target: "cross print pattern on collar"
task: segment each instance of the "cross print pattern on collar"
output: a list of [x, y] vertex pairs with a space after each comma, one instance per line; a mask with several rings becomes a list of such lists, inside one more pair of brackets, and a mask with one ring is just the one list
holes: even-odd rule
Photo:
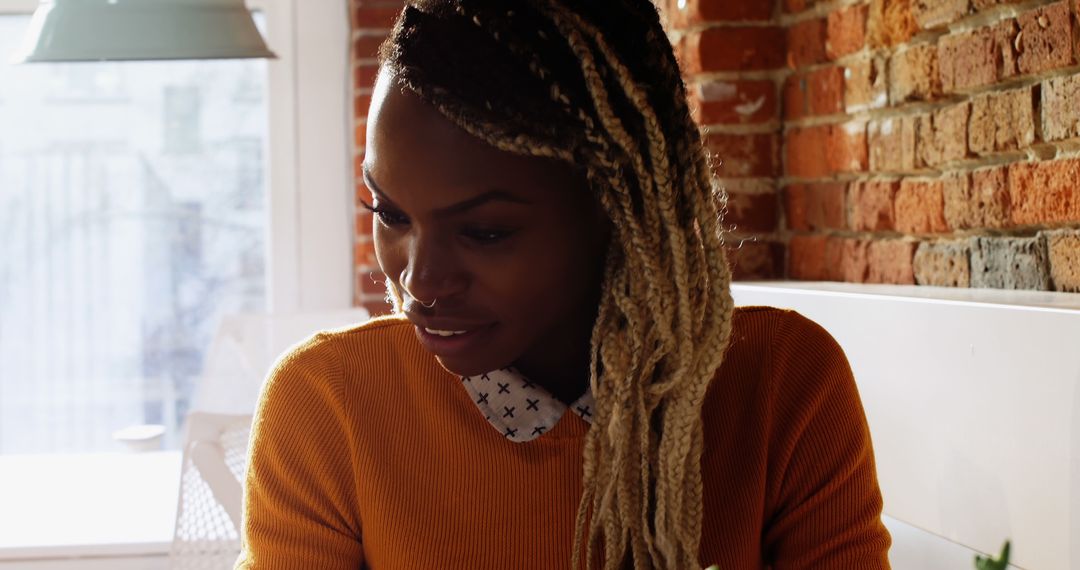
[[520, 443], [535, 439], [551, 429], [562, 417], [568, 408], [590, 424], [595, 403], [591, 390], [587, 390], [579, 399], [568, 407], [539, 385], [531, 383], [522, 373], [512, 367], [497, 370], [476, 376], [461, 377], [462, 384], [481, 413], [492, 427], [508, 440]]

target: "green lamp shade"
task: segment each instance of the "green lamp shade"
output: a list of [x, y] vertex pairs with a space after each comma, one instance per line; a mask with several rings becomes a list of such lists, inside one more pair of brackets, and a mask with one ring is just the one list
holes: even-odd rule
[[45, 62], [272, 58], [276, 57], [267, 47], [242, 0], [42, 0], [34, 14], [22, 47], [15, 57], [16, 62]]

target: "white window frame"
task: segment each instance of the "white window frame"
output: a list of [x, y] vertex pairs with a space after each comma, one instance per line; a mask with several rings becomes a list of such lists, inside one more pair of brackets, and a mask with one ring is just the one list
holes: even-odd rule
[[[349, 12], [346, 0], [247, 0], [249, 8], [265, 12], [268, 46], [279, 57], [268, 62], [269, 160], [267, 170], [269, 185], [267, 228], [267, 310], [274, 315], [350, 308], [352, 303], [352, 248], [355, 216], [352, 155], [352, 127]], [[59, 545], [55, 552], [38, 548], [30, 555], [0, 551], [0, 569], [37, 567], [60, 568], [166, 568], [170, 534], [157, 543], [134, 545]], [[38, 4], [37, 0], [0, 0], [0, 15], [31, 14]], [[83, 518], [89, 526], [102, 522], [76, 504], [67, 503], [64, 513], [53, 512], [54, 516]], [[156, 454], [163, 463], [178, 464], [179, 451]], [[175, 513], [175, 500], [159, 516], [170, 522]], [[178, 472], [163, 486], [176, 487]]]

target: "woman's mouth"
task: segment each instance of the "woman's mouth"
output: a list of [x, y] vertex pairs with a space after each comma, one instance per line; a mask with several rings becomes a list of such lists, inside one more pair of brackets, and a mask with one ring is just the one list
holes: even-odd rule
[[487, 332], [491, 330], [492, 324], [473, 328], [462, 329], [452, 328], [442, 329], [432, 328], [415, 325], [416, 334], [422, 345], [430, 352], [439, 357], [450, 357], [461, 354], [480, 346]]

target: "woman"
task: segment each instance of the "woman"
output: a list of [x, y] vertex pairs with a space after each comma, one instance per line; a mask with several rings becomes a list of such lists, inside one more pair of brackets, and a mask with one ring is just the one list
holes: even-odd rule
[[880, 522], [881, 502], [867, 426], [849, 367], [838, 345], [819, 327], [794, 313], [765, 308], [733, 309], [708, 159], [689, 113], [677, 65], [655, 9], [647, 0], [584, 2], [565, 0], [419, 0], [406, 7], [381, 53], [382, 66], [370, 109], [363, 175], [371, 195], [376, 253], [398, 314], [345, 330], [321, 333], [283, 357], [264, 387], [254, 427], [240, 568], [703, 568], [887, 568], [888, 534]]

